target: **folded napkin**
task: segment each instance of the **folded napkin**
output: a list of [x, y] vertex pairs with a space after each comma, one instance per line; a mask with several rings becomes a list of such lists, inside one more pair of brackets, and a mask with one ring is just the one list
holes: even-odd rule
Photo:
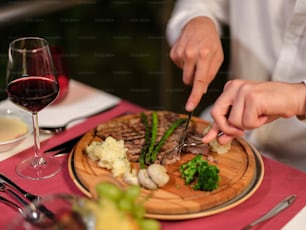
[[74, 80], [70, 80], [68, 94], [59, 104], [51, 105], [46, 108], [39, 113], [39, 120], [40, 126], [54, 126], [63, 125], [69, 121], [73, 119], [81, 117], [85, 117], [96, 114], [112, 107], [118, 104], [120, 100], [119, 98], [115, 96], [81, 83]]
[[305, 207], [288, 222], [282, 229], [283, 230], [291, 230], [306, 229], [306, 221], [305, 223], [306, 217], [306, 207]]
[[[120, 102], [120, 98], [89, 86], [72, 79], [71, 79], [69, 83], [69, 90], [67, 96], [60, 102], [58, 104], [50, 105], [38, 113], [38, 121], [40, 126], [60, 126], [71, 120], [76, 118], [87, 117], [108, 109], [116, 105]], [[32, 134], [23, 142], [10, 151], [0, 153], [0, 162], [32, 146], [34, 142]], [[0, 108], [16, 108], [17, 106], [8, 100], [0, 101]], [[53, 135], [40, 135], [40, 141], [43, 141], [51, 137]]]

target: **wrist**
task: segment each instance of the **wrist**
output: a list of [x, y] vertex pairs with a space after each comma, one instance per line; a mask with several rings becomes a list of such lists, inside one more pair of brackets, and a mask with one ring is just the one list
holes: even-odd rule
[[306, 80], [303, 81], [304, 87], [304, 95], [303, 99], [302, 108], [300, 114], [296, 114], [298, 115], [296, 116], [298, 120], [306, 122]]

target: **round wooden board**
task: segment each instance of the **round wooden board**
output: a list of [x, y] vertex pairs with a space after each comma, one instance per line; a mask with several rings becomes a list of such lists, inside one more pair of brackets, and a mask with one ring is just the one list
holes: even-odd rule
[[[211, 153], [212, 157], [217, 161], [217, 165], [220, 170], [220, 174], [221, 180], [219, 184], [219, 188], [211, 192], [195, 191], [189, 186], [184, 184], [184, 182], [180, 177], [179, 166], [195, 156], [192, 154], [183, 154], [180, 161], [172, 165], [166, 166], [170, 179], [167, 185], [159, 189], [154, 191], [142, 189], [142, 193], [143, 197], [151, 197], [145, 202], [146, 216], [152, 218], [173, 220], [193, 218], [210, 215], [227, 210], [241, 203], [251, 196], [257, 189], [261, 183], [263, 176], [263, 162], [259, 154], [244, 140], [240, 138], [233, 140], [230, 151], [222, 155]], [[93, 141], [95, 130], [92, 130], [85, 134], [75, 147], [69, 157], [68, 164], [70, 176], [74, 182], [83, 193], [89, 197], [95, 197], [95, 185], [102, 181], [108, 181], [123, 187], [127, 186], [121, 178], [113, 177], [111, 172], [97, 166], [97, 163], [89, 159], [84, 151], [85, 147]], [[195, 124], [197, 129], [201, 132], [207, 127], [208, 123], [197, 117], [193, 117], [192, 120]], [[130, 119], [132, 115], [128, 115], [119, 119]]]

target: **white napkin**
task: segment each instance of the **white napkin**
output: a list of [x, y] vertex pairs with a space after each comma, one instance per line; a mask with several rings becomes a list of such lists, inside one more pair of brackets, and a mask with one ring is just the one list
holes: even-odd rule
[[306, 207], [305, 207], [297, 214], [281, 229], [283, 230], [306, 230]]
[[[69, 90], [67, 95], [60, 103], [53, 105], [47, 107], [38, 113], [38, 121], [40, 126], [55, 126], [64, 125], [68, 121], [75, 118], [84, 117], [90, 116], [112, 107], [118, 104], [120, 100], [120, 98], [89, 86], [79, 82], [71, 79], [69, 83]], [[0, 162], [32, 146], [34, 142], [32, 134], [19, 145], [10, 151], [0, 153]], [[0, 101], [0, 108], [16, 108], [17, 106], [8, 100]], [[40, 141], [43, 141], [51, 137], [53, 135], [40, 135]]]

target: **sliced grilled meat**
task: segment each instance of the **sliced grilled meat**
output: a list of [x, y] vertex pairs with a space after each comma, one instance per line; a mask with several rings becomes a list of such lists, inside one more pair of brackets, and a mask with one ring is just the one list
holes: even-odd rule
[[[123, 140], [127, 149], [128, 149], [127, 153], [129, 161], [138, 161], [140, 156], [141, 151], [145, 141], [145, 127], [141, 120], [140, 114], [133, 115], [130, 119], [115, 119], [109, 122], [104, 123], [98, 126], [96, 130], [96, 135], [101, 138], [104, 139], [109, 136], [111, 136], [117, 140]], [[170, 150], [174, 149], [180, 142], [184, 126], [180, 126], [173, 133], [166, 141], [158, 155], [156, 163], [161, 163], [162, 158], [164, 160], [163, 164], [170, 164], [174, 163], [180, 159], [179, 155], [176, 151], [172, 151], [171, 154], [168, 154]], [[158, 119], [158, 124], [157, 131], [156, 144], [158, 143], [166, 131], [180, 116], [176, 113], [165, 111], [157, 111]], [[152, 122], [151, 119], [152, 115], [152, 111], [145, 111], [145, 113], [148, 117], [148, 122], [150, 126]], [[194, 133], [196, 132], [191, 125], [188, 132]], [[189, 148], [184, 148], [183, 151], [189, 151]]]

